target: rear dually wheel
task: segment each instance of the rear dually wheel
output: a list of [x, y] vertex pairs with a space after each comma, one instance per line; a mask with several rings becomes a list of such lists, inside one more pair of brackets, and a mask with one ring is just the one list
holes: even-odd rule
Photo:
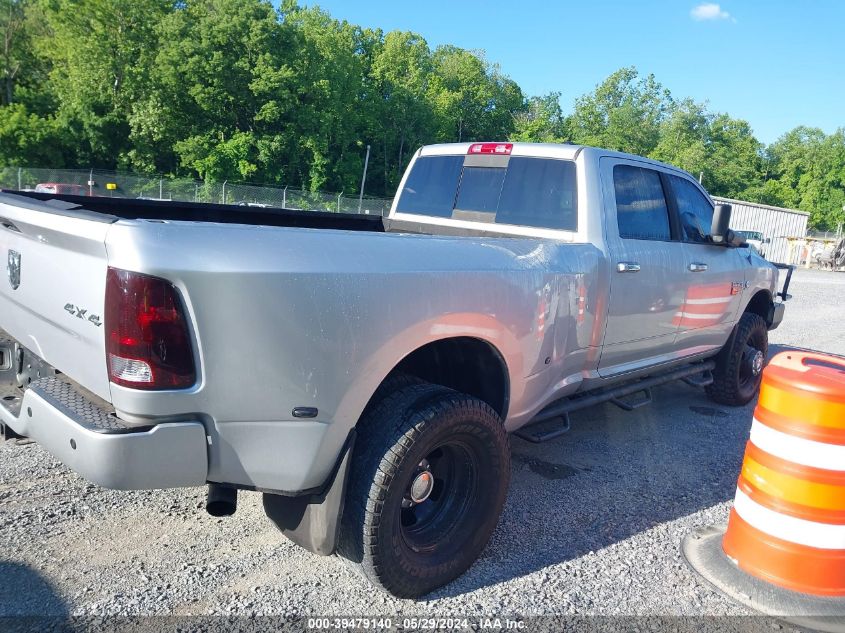
[[357, 571], [381, 589], [398, 597], [417, 597], [447, 583], [464, 573], [483, 551], [498, 521], [507, 494], [510, 472], [509, 442], [500, 417], [485, 403], [473, 397], [439, 386], [423, 383], [399, 388], [372, 408], [362, 419], [351, 472], [337, 553], [349, 561]]

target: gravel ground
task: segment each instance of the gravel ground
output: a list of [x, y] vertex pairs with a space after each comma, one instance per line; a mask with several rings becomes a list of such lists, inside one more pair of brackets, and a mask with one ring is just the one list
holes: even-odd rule
[[[501, 522], [482, 558], [460, 579], [420, 601], [397, 600], [374, 590], [335, 558], [314, 556], [286, 541], [264, 517], [258, 493], [241, 493], [236, 516], [218, 520], [204, 513], [204, 488], [141, 492], [108, 491], [87, 483], [36, 445], [11, 442], [0, 445], [0, 616], [41, 615], [188, 615], [203, 614], [312, 616], [319, 615], [501, 616], [506, 615], [742, 615], [750, 613], [710, 589], [682, 562], [678, 542], [696, 527], [726, 521], [754, 408], [730, 409], [713, 405], [700, 390], [678, 383], [655, 389], [655, 403], [628, 414], [608, 404], [573, 416], [573, 430], [565, 436], [539, 447], [513, 437], [513, 483]], [[772, 351], [795, 346], [845, 355], [842, 318], [845, 313], [845, 274], [800, 270], [796, 272], [784, 324], [771, 334]]]

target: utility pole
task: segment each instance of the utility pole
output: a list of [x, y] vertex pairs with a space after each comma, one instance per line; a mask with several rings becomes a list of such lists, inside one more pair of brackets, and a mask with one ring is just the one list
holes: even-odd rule
[[358, 212], [361, 213], [362, 207], [363, 196], [365, 184], [369, 158], [370, 152], [370, 146], [368, 143], [366, 150], [365, 162], [363, 170], [361, 185], [359, 196]]

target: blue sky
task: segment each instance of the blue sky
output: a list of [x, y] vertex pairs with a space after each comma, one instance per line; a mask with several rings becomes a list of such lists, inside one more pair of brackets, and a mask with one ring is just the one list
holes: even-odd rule
[[568, 2], [549, 0], [490, 1], [472, 0], [372, 0], [353, 2], [349, 0], [303, 0], [303, 4], [320, 6], [336, 18], [364, 26], [415, 31], [425, 37], [431, 47], [447, 43], [470, 49], [481, 49], [524, 89], [527, 95], [559, 91], [564, 112], [571, 111], [573, 101], [620, 67], [634, 65], [643, 75], [651, 73], [678, 98], [690, 97], [710, 103], [710, 109], [748, 120], [760, 140], [768, 144], [797, 125], [820, 127], [828, 134], [845, 125], [845, 0], [726, 0], [718, 4], [679, 0], [629, 0]]

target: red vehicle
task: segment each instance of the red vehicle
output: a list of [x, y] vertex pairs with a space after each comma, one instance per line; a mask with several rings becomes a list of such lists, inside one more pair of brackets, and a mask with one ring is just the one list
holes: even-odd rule
[[40, 183], [36, 185], [35, 192], [56, 194], [85, 196], [89, 195], [88, 187], [83, 185], [63, 183]]

